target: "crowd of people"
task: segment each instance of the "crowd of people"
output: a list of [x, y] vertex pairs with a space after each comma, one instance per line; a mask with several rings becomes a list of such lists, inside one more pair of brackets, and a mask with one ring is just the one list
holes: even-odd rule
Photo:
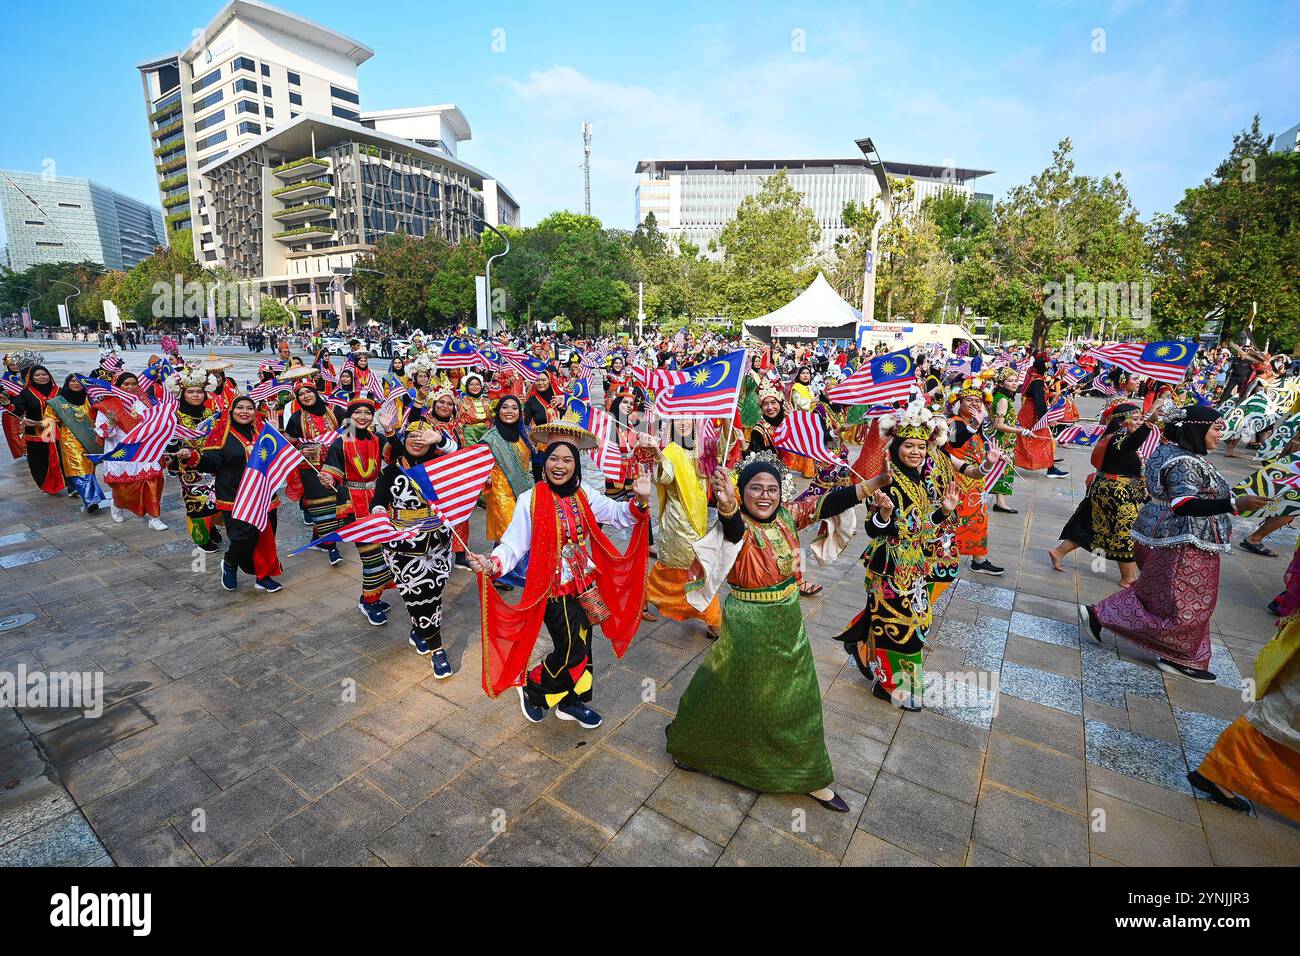
[[[8, 447], [45, 494], [76, 496], [88, 515], [107, 502], [113, 522], [139, 516], [160, 531], [164, 481], [178, 480], [193, 546], [221, 557], [221, 586], [281, 591], [277, 515], [296, 506], [321, 560], [341, 564], [340, 544], [354, 542], [362, 566], [356, 605], [371, 625], [384, 626], [395, 612], [384, 596], [394, 589], [409, 617], [408, 643], [442, 681], [454, 675], [442, 633], [444, 589], [457, 566], [477, 573], [482, 610], [483, 688], [493, 698], [513, 691], [527, 721], [554, 716], [594, 729], [603, 719], [592, 706], [598, 629], [621, 657], [645, 620], [697, 620], [713, 644], [687, 687], [665, 742], [675, 764], [766, 792], [805, 793], [829, 810], [844, 811], [826, 746], [817, 673], [799, 605], [822, 588], [806, 574], [800, 532], [817, 529], [806, 552], [826, 563], [845, 551], [863, 520], [865, 603], [838, 638], [875, 696], [911, 712], [926, 706], [925, 656], [936, 605], [962, 572], [998, 577], [1004, 571], [990, 552], [989, 523], [1015, 511], [1017, 484], [1032, 473], [1065, 479], [1057, 438], [1093, 448], [1086, 495], [1044, 559], [1059, 571], [1074, 548], [1102, 554], [1119, 569], [1115, 594], [1078, 610], [1083, 632], [1100, 641], [1104, 629], [1148, 652], [1173, 679], [1210, 682], [1210, 624], [1235, 513], [1265, 517], [1242, 548], [1268, 555], [1264, 541], [1300, 508], [1300, 383], [1289, 359], [1240, 345], [1199, 352], [1178, 382], [1135, 374], [1076, 343], [1037, 353], [1021, 347], [985, 353], [965, 341], [911, 349], [906, 394], [882, 404], [837, 401], [837, 388], [898, 347], [885, 342], [872, 349], [772, 344], [714, 334], [569, 342], [462, 334], [480, 361], [458, 364], [420, 342], [375, 365], [360, 339], [338, 363], [323, 349], [297, 353], [286, 339], [242, 389], [221, 357], [184, 361], [173, 339], [137, 374], [106, 350], [98, 367], [57, 381], [38, 354], [25, 350], [6, 355], [0, 404]], [[1256, 665], [1257, 698], [1188, 779], [1208, 798], [1241, 811], [1253, 800], [1300, 820], [1300, 550], [1269, 609], [1281, 622]], [[449, 525], [420, 468], [476, 444], [491, 452], [492, 470], [477, 493], [486, 512], [483, 540], [472, 543], [469, 519]], [[731, 416], [656, 413], [659, 398], [699, 367], [743, 348], [747, 357]], [[253, 516], [235, 505], [268, 423], [303, 455], [279, 495]], [[169, 402], [177, 428], [156, 457], [139, 458], [135, 428]], [[1262, 465], [1243, 486], [1233, 487], [1210, 459], [1218, 446], [1254, 449]], [[825, 456], [791, 444], [792, 421], [812, 415]], [[1106, 397], [1096, 425], [1082, 421], [1075, 398], [1087, 392]], [[348, 529], [380, 515], [390, 534], [349, 536]], [[543, 625], [551, 648], [533, 660]]]

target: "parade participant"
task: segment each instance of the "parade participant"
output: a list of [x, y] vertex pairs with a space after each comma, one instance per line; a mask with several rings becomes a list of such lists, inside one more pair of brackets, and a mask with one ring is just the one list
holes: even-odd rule
[[200, 366], [204, 371], [209, 373], [212, 379], [209, 383], [207, 389], [215, 408], [220, 410], [223, 414], [227, 412], [232, 402], [239, 395], [237, 383], [226, 376], [226, 370], [234, 366], [232, 362], [218, 358], [214, 353], [210, 353], [208, 357]]
[[26, 368], [24, 389], [13, 399], [13, 409], [22, 419], [24, 441], [29, 470], [38, 488], [49, 494], [57, 494], [66, 488], [58, 456], [57, 427], [45, 417], [46, 405], [58, 392], [58, 387], [48, 369], [41, 363]]
[[91, 407], [82, 383], [77, 375], [69, 373], [59, 393], [48, 401], [44, 414], [45, 419], [55, 423], [59, 456], [63, 476], [82, 499], [82, 511], [95, 514], [106, 497], [95, 476], [95, 464], [86, 455], [103, 453], [103, 443], [94, 430]]
[[[867, 605], [839, 638], [863, 675], [872, 682], [873, 695], [910, 711], [921, 710], [924, 690], [923, 653], [932, 619], [934, 601], [951, 580], [949, 569], [955, 548], [953, 531], [961, 498], [951, 457], [934, 446], [947, 432], [947, 423], [917, 399], [902, 412], [882, 419], [881, 427], [888, 440], [889, 482], [882, 491], [892, 504], [865, 525], [873, 541], [865, 556]], [[968, 472], [978, 470], [969, 463], [963, 466]]]
[[841, 487], [794, 513], [782, 505], [789, 496], [789, 479], [784, 467], [770, 451], [747, 456], [735, 484], [725, 468], [714, 473], [713, 488], [719, 516], [718, 525], [693, 547], [703, 573], [689, 584], [688, 601], [701, 612], [715, 600], [723, 582], [731, 584], [723, 605], [720, 637], [706, 654], [681, 699], [674, 721], [666, 728], [668, 752], [679, 767], [709, 773], [761, 792], [806, 793], [827, 809], [847, 813], [849, 805], [831, 789], [833, 773], [826, 747], [818, 678], [799, 603], [795, 572], [800, 552], [798, 531], [816, 520], [833, 518], [852, 509], [867, 494], [865, 485]]
[[[339, 422], [332, 408], [326, 403], [310, 380], [296, 382], [294, 395], [299, 409], [290, 417], [284, 433], [294, 444], [307, 462], [295, 471], [291, 484], [297, 484], [298, 497], [304, 516], [311, 526], [313, 539], [320, 539], [337, 530], [340, 525], [339, 504], [340, 495], [334, 486], [324, 482], [320, 469], [327, 453], [335, 442], [331, 440], [328, 446], [322, 446], [320, 439], [339, 427]], [[337, 565], [343, 560], [336, 543], [323, 547], [331, 565]]]
[[958, 414], [949, 421], [948, 440], [945, 450], [950, 454], [957, 468], [957, 487], [960, 498], [954, 532], [960, 554], [971, 557], [970, 567], [972, 571], [998, 577], [1006, 570], [988, 559], [988, 509], [984, 499], [984, 476], [1001, 455], [1000, 450], [989, 437], [989, 426], [983, 392], [977, 380], [972, 380], [958, 391]]
[[[177, 439], [169, 446], [167, 460], [169, 472], [177, 476], [180, 483], [186, 514], [187, 531], [197, 547], [208, 553], [215, 553], [223, 539], [217, 527], [220, 514], [217, 509], [214, 477], [194, 467], [208, 438], [203, 436], [194, 439]], [[215, 388], [215, 380], [201, 368], [183, 367], [167, 379], [167, 386], [178, 398], [177, 417], [180, 424], [192, 430], [218, 413], [208, 391], [209, 384]], [[213, 423], [212, 431], [219, 430], [219, 424]], [[192, 451], [193, 455], [182, 454], [185, 450]]]
[[12, 353], [4, 355], [3, 366], [0, 378], [9, 384], [9, 389], [0, 389], [0, 427], [2, 427], [9, 450], [14, 460], [19, 460], [26, 455], [22, 416], [17, 410], [13, 399], [26, 385], [17, 356]]
[[[649, 450], [641, 445], [640, 433], [637, 429], [642, 420], [640, 406], [631, 390], [623, 389], [618, 392], [610, 411], [614, 419], [610, 426], [616, 430], [619, 460], [616, 478], [606, 474], [605, 494], [615, 498], [628, 494], [631, 484], [639, 473], [638, 464], [649, 464]], [[638, 449], [641, 449], [639, 461]]]
[[[431, 391], [429, 396], [431, 403], [423, 421], [436, 432], [448, 436], [453, 443], [441, 450], [446, 452], [465, 447], [467, 443], [460, 423], [456, 418], [457, 405], [454, 392], [449, 385], [437, 385]], [[463, 522], [452, 529], [453, 549], [455, 566], [469, 569], [470, 565], [466, 558], [467, 543], [470, 531], [469, 520], [467, 517]]]
[[[751, 429], [748, 448], [748, 452], [768, 451], [777, 452], [773, 433], [784, 422], [785, 412], [781, 391], [769, 382], [765, 382], [759, 387], [758, 394], [760, 418]], [[785, 461], [785, 452], [780, 455]]]
[[388, 397], [394, 393], [406, 391], [410, 386], [406, 371], [406, 358], [396, 354], [390, 361], [390, 367], [382, 382], [384, 398]]
[[392, 461], [380, 472], [370, 504], [370, 514], [387, 513], [393, 524], [401, 530], [420, 528], [420, 534], [412, 540], [388, 542], [381, 546], [380, 552], [407, 610], [411, 624], [408, 641], [418, 654], [431, 656], [432, 675], [439, 680], [451, 677], [453, 670], [442, 644], [442, 596], [452, 568], [452, 533], [425, 497], [418, 483], [405, 474], [406, 470], [425, 464], [443, 450], [454, 450], [454, 441], [447, 435], [436, 436], [418, 423], [401, 431], [390, 440], [393, 450]]
[[[353, 392], [358, 395], [368, 394], [373, 373], [368, 364], [369, 356], [366, 350], [354, 351], [350, 358], [354, 366], [353, 379]], [[360, 346], [361, 342], [356, 342], [355, 346]]]
[[282, 570], [276, 549], [278, 494], [272, 497], [268, 511], [266, 528], [259, 531], [256, 525], [234, 518], [231, 513], [248, 460], [256, 442], [259, 431], [255, 402], [247, 396], [239, 396], [232, 401], [222, 427], [214, 429], [212, 438], [194, 464], [198, 469], [214, 476], [218, 510], [223, 513], [229, 542], [222, 563], [222, 587], [229, 592], [237, 589], [239, 570], [254, 576], [256, 590], [274, 593], [284, 589], [275, 578]]
[[550, 371], [543, 373], [533, 384], [525, 401], [524, 408], [525, 421], [532, 426], [558, 421], [561, 416], [561, 408], [563, 400], [563, 394], [555, 389]]
[[[709, 639], [717, 639], [721, 623], [721, 607], [716, 594], [702, 613], [687, 603], [685, 590], [691, 567], [695, 560], [693, 545], [707, 533], [708, 490], [706, 480], [699, 472], [698, 446], [694, 440], [694, 422], [690, 419], [672, 420], [673, 438], [661, 450], [653, 435], [639, 434], [639, 445], [653, 452], [655, 465], [652, 475], [658, 498], [658, 557], [647, 579], [645, 596], [647, 607], [654, 606], [661, 615], [676, 620], [699, 619], [705, 622]], [[695, 456], [688, 452], [682, 443], [689, 441], [696, 450]], [[645, 620], [657, 620], [646, 611]]]
[[522, 406], [522, 377], [513, 367], [506, 365], [494, 372], [488, 391], [489, 399], [494, 403], [498, 402], [508, 394], [519, 398]]
[[606, 403], [607, 411], [610, 407], [610, 396], [622, 388], [627, 377], [625, 369], [625, 361], [622, 355], [614, 355], [611, 360], [609, 368], [603, 379], [602, 386], [603, 392], [607, 396]]
[[352, 369], [345, 368], [339, 372], [337, 387], [331, 395], [333, 399], [349, 402], [359, 393], [354, 382], [354, 373]]
[[1230, 550], [1231, 514], [1260, 508], [1267, 500], [1253, 495], [1231, 496], [1230, 485], [1206, 458], [1219, 442], [1225, 427], [1217, 409], [1205, 405], [1174, 411], [1164, 430], [1165, 443], [1152, 454], [1145, 467], [1145, 481], [1151, 499], [1143, 506], [1132, 529], [1140, 575], [1137, 583], [1092, 606], [1079, 604], [1080, 618], [1099, 642], [1103, 627], [1158, 657], [1158, 668], [1203, 683], [1214, 683], [1215, 675], [1206, 669], [1211, 656], [1210, 619], [1217, 602], [1221, 554]]
[[[349, 403], [341, 429], [343, 434], [332, 443], [326, 452], [319, 473], [319, 484], [337, 494], [336, 527], [344, 526], [369, 515], [379, 473], [383, 466], [381, 440], [371, 429], [376, 411], [376, 403], [368, 397], [356, 397]], [[384, 591], [393, 586], [393, 576], [379, 544], [357, 542], [356, 546], [362, 565], [362, 587], [357, 606], [372, 625], [381, 626], [386, 623], [387, 603], [380, 600]], [[330, 556], [331, 564], [336, 563], [337, 548], [333, 548]]]
[[1245, 713], [1226, 728], [1198, 768], [1187, 773], [1188, 782], [1217, 803], [1240, 812], [1250, 812], [1252, 800], [1300, 824], [1300, 616], [1292, 616], [1279, 623], [1278, 633], [1260, 652], [1254, 664], [1254, 699]]
[[[539, 723], [553, 706], [559, 719], [575, 721], [588, 730], [600, 726], [603, 717], [589, 706], [593, 692], [592, 629], [599, 623], [620, 658], [639, 626], [644, 599], [648, 542], [648, 499], [652, 485], [648, 474], [636, 478], [632, 503], [618, 503], [581, 485], [580, 451], [596, 448], [596, 438], [573, 422], [558, 422], [534, 427], [530, 436], [541, 449], [534, 487], [520, 495], [510, 524], [491, 556], [470, 555], [471, 565], [479, 572], [483, 619], [484, 688], [493, 698], [512, 685], [518, 687], [521, 708], [527, 720]], [[511, 571], [526, 554], [529, 559], [528, 582], [516, 607], [507, 606], [488, 582]], [[546, 623], [553, 649], [524, 677], [542, 623]], [[601, 530], [601, 524], [633, 531], [627, 553], [620, 553]]]
[[1046, 360], [1040, 355], [1034, 361], [1021, 386], [1024, 397], [1018, 416], [1018, 423], [1023, 429], [1016, 443], [1014, 467], [1030, 471], [1045, 470], [1048, 478], [1061, 479], [1068, 477], [1068, 473], [1054, 466], [1055, 444], [1049, 427], [1044, 425], [1040, 432], [1033, 430], [1046, 414], [1050, 406], [1046, 391]]
[[[996, 439], [1004, 455], [1009, 461], [1013, 460], [1018, 437], [1024, 433], [1023, 427], [1013, 423], [1013, 413], [1015, 406], [1016, 384], [1019, 374], [1014, 366], [1008, 365], [999, 370], [996, 376], [991, 411], [991, 420]], [[1007, 467], [992, 490], [995, 500], [991, 510], [1014, 515], [1019, 512], [1007, 504], [1006, 497], [1013, 494], [1016, 473], [1014, 467]]]
[[[104, 483], [108, 485], [112, 498], [110, 512], [114, 522], [123, 523], [127, 512], [146, 518], [151, 529], [160, 531], [169, 528], [160, 518], [164, 475], [161, 461], [115, 461], [104, 459], [103, 464]], [[132, 372], [122, 372], [114, 382], [118, 389], [138, 397], [130, 404], [115, 394], [100, 400], [94, 430], [102, 439], [105, 454], [110, 454], [139, 423], [146, 408], [146, 402], [140, 389], [138, 379]]]
[[[812, 411], [815, 404], [815, 399], [812, 392], [812, 374], [809, 366], [801, 366], [797, 371], [791, 385], [789, 394], [791, 410], [800, 411]], [[781, 458], [793, 472], [800, 473], [806, 478], [812, 478], [815, 471], [815, 464], [812, 459], [789, 452], [782, 451]]]
[[[519, 497], [533, 486], [531, 467], [533, 450], [522, 430], [523, 405], [520, 399], [512, 395], [505, 395], [495, 409], [493, 426], [485, 433], [483, 440], [492, 452], [495, 462], [485, 490], [487, 510], [486, 537], [496, 546], [510, 523]], [[494, 580], [494, 585], [500, 590], [510, 590], [514, 587], [523, 587], [526, 579], [526, 558], [511, 574]]]
[[491, 405], [484, 392], [483, 377], [476, 372], [469, 372], [461, 380], [463, 395], [458, 404], [457, 421], [461, 428], [464, 444], [471, 444], [479, 442], [491, 424]]

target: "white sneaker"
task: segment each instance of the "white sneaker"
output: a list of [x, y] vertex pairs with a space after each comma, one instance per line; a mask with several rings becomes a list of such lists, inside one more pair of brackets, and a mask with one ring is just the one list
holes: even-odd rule
[[153, 530], [157, 531], [168, 530], [168, 525], [159, 518], [157, 517], [151, 517], [148, 521], [148, 526]]
[[117, 523], [121, 523], [125, 521], [125, 515], [120, 509], [115, 506], [111, 506], [111, 516], [113, 521]]

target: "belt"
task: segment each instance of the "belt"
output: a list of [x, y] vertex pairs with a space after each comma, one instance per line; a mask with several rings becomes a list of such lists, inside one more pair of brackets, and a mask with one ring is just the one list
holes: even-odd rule
[[1139, 476], [1120, 475], [1111, 473], [1105, 473], [1099, 472], [1099, 477], [1123, 483], [1133, 483], [1140, 480]]
[[740, 600], [752, 603], [776, 603], [787, 599], [797, 594], [798, 588], [797, 582], [792, 578], [790, 578], [780, 584], [767, 588], [753, 589], [739, 588], [733, 585], [729, 594]]
[[434, 517], [433, 509], [427, 506], [426, 507], [413, 509], [394, 509], [393, 514], [393, 521], [412, 522], [419, 522]]
[[345, 487], [349, 490], [373, 490], [376, 485], [376, 481], [364, 482], [345, 481]]

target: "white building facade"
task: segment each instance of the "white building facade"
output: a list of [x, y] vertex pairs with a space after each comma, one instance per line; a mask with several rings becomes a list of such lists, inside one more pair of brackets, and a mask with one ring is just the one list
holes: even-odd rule
[[[832, 251], [838, 237], [849, 233], [841, 214], [848, 201], [869, 206], [879, 195], [879, 184], [863, 158], [815, 160], [648, 160], [638, 163], [637, 222], [642, 224], [652, 212], [661, 231], [699, 246], [702, 253], [718, 259], [723, 251], [715, 246], [723, 228], [734, 218], [743, 198], [759, 193], [764, 180], [784, 168], [793, 187], [803, 195], [803, 204], [812, 211], [823, 233], [816, 254]], [[973, 182], [991, 171], [904, 163], [885, 163], [886, 171], [892, 177], [911, 177], [915, 183], [914, 211], [925, 198], [951, 190], [975, 197]]]

